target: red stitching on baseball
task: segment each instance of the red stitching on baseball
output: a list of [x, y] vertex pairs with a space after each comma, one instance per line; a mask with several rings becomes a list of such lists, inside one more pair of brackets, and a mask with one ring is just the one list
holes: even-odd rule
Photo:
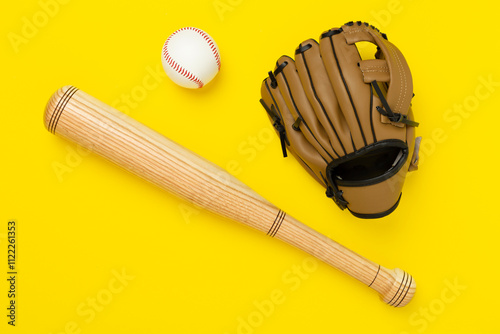
[[211, 49], [216, 61], [218, 68], [218, 70], [220, 70], [221, 64], [220, 57], [219, 53], [218, 53], [213, 41], [210, 36], [200, 29], [194, 28], [191, 29], [193, 30], [200, 34], [208, 43]]
[[192, 73], [188, 71], [177, 63], [170, 55], [168, 51], [168, 45], [171, 38], [175, 35], [182, 31], [191, 30], [196, 32], [200, 34], [204, 40], [206, 40], [214, 56], [219, 70], [221, 66], [220, 56], [214, 43], [210, 36], [203, 31], [199, 29], [191, 27], [185, 27], [176, 31], [169, 37], [165, 43], [163, 51], [163, 55], [168, 64], [177, 72], [189, 80], [197, 84], [199, 88], [203, 87], [203, 82]]
[[172, 37], [177, 34], [181, 31], [189, 30], [189, 26], [188, 28], [183, 28], [176, 31], [169, 37], [165, 43], [163, 50], [163, 55], [168, 64], [178, 73], [182, 76], [193, 82], [198, 85], [198, 88], [202, 88], [204, 84], [201, 80], [181, 66], [171, 57], [168, 51], [168, 45]]

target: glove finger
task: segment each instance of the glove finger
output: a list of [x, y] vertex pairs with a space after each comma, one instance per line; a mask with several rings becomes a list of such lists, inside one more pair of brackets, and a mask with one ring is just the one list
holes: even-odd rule
[[321, 55], [339, 103], [351, 132], [353, 142], [357, 150], [374, 142], [374, 137], [372, 124], [375, 116], [379, 117], [379, 114], [374, 115], [373, 109], [373, 96], [370, 85], [364, 83], [363, 76], [358, 64], [361, 60], [359, 53], [355, 44], [347, 44], [344, 30], [350, 27], [345, 25], [340, 29], [333, 29], [322, 34], [322, 38], [320, 44]]
[[[271, 80], [267, 77], [263, 82], [261, 88], [261, 96], [267, 108], [275, 110], [280, 119], [280, 122], [284, 127], [289, 144], [285, 143], [288, 150], [315, 179], [323, 185], [325, 185], [322, 177], [321, 176], [321, 171], [324, 171], [327, 165], [327, 161], [318, 153], [316, 149], [305, 137], [302, 132], [294, 130], [293, 127], [295, 120], [288, 108], [278, 88], [273, 88], [271, 85]], [[270, 117], [273, 124], [274, 120]]]
[[333, 149], [328, 136], [322, 125], [319, 121], [305, 93], [300, 79], [295, 66], [295, 62], [291, 58], [283, 55], [278, 61], [274, 76], [275, 75], [280, 93], [284, 100], [288, 109], [294, 118], [295, 125], [294, 129], [300, 129], [304, 136], [316, 149], [316, 151], [329, 161], [339, 156]]
[[323, 62], [321, 58], [319, 45], [317, 41], [310, 39], [300, 44], [295, 53], [295, 64], [304, 90], [311, 105], [329, 137], [330, 141], [334, 150], [338, 155], [343, 156], [354, 151], [350, 137], [350, 131], [340, 107]]

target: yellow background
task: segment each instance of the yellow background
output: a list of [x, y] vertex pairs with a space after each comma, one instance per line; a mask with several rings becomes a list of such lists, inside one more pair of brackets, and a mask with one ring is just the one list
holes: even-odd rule
[[[151, 1], [32, 0], [6, 3], [0, 14], [2, 96], [0, 227], [0, 305], [1, 333], [327, 333], [498, 333], [498, 182], [498, 138], [500, 82], [497, 11], [489, 1], [479, 0], [467, 4], [426, 0], [276, 2], [259, 0]], [[424, 137], [420, 170], [408, 177], [400, 207], [386, 219], [363, 221], [339, 210], [322, 190], [292, 158], [282, 159], [279, 144], [258, 101], [261, 81], [281, 54], [292, 54], [299, 42], [353, 19], [374, 23], [402, 50], [412, 70], [415, 90], [414, 111], [419, 122], [418, 134]], [[234, 165], [233, 173], [263, 196], [303, 222], [387, 268], [401, 267], [411, 273], [417, 281], [417, 293], [410, 305], [398, 310], [382, 304], [373, 290], [281, 242], [191, 206], [44, 130], [41, 117], [47, 100], [58, 87], [71, 84], [125, 112], [224, 168]], [[185, 25], [204, 29], [218, 42], [223, 68], [212, 84], [197, 92], [177, 87], [162, 72], [160, 60], [161, 46], [170, 33]], [[15, 329], [7, 325], [6, 238], [7, 221], [14, 219], [18, 226], [18, 315]], [[123, 102], [124, 94], [133, 97], [129, 105]]]

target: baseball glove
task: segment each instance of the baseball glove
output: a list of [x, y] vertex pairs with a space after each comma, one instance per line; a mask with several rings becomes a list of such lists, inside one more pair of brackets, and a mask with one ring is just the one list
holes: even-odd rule
[[[419, 138], [415, 141], [415, 123], [411, 107], [413, 92], [412, 77], [407, 62], [397, 47], [387, 40], [387, 36], [369, 24], [358, 21], [324, 32], [319, 43], [313, 39], [305, 40], [295, 51], [295, 61], [287, 56], [279, 57], [275, 68], [262, 83], [260, 100], [281, 140], [282, 150], [286, 158], [288, 150], [315, 179], [326, 188], [326, 193], [343, 211], [346, 207], [354, 216], [362, 218], [381, 218], [393, 212], [399, 203], [406, 172], [417, 169]], [[378, 46], [374, 59], [362, 60], [356, 45], [359, 42], [370, 42]]]

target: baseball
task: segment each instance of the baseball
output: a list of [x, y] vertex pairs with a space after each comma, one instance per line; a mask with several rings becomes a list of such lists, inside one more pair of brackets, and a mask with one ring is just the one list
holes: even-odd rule
[[176, 31], [170, 35], [164, 44], [162, 52], [162, 65], [168, 77], [174, 82], [180, 86], [193, 89], [200, 88], [209, 83], [216, 75], [219, 72], [221, 64], [219, 50], [214, 40], [207, 33], [200, 29], [192, 27], [185, 27]]

